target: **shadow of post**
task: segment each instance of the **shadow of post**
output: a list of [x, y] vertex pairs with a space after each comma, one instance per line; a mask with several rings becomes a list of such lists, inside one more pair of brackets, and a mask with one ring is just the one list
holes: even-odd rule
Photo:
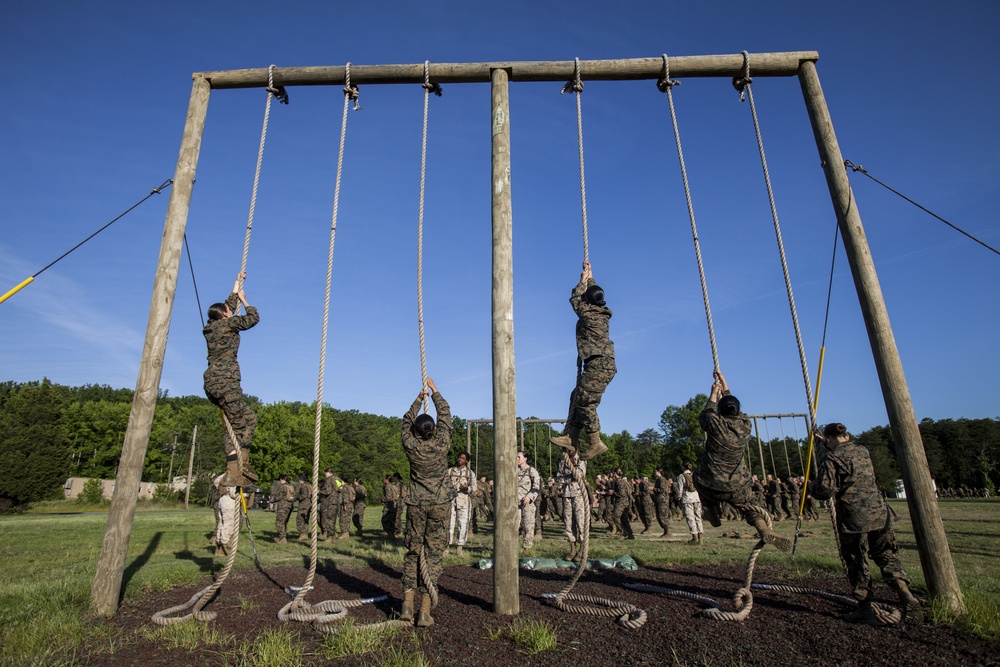
[[121, 604], [124, 598], [124, 595], [129, 583], [134, 576], [149, 560], [158, 547], [164, 533], [160, 531], [154, 534], [144, 551], [124, 569], [122, 583], [120, 590], [118, 603]]

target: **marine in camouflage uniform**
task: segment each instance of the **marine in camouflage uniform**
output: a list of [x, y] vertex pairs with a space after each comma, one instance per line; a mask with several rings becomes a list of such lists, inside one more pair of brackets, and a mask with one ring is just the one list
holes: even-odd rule
[[574, 561], [582, 557], [582, 552], [578, 551], [578, 542], [582, 540], [582, 532], [585, 528], [589, 506], [589, 498], [586, 486], [586, 472], [587, 462], [581, 459], [577, 452], [567, 452], [562, 458], [559, 464], [557, 475], [557, 479], [562, 488], [563, 516], [565, 535], [570, 544], [570, 552], [565, 556], [566, 560]]
[[[581, 458], [588, 461], [608, 449], [600, 439], [600, 425], [597, 408], [607, 387], [617, 372], [614, 347], [609, 334], [609, 321], [613, 313], [606, 305], [603, 290], [595, 283], [589, 262], [585, 262], [580, 281], [571, 293], [570, 302], [578, 318], [576, 326], [577, 360], [577, 384], [571, 393], [566, 428], [563, 435], [549, 438], [552, 443], [567, 449], [577, 449], [581, 451]], [[582, 443], [580, 437], [581, 431], [586, 433], [587, 441]]]
[[454, 541], [455, 527], [458, 526], [457, 547], [457, 552], [460, 556], [467, 539], [470, 518], [473, 511], [473, 495], [477, 490], [477, 482], [474, 474], [469, 467], [469, 453], [462, 452], [457, 456], [456, 465], [448, 469], [448, 479], [455, 493], [451, 506], [449, 519], [448, 538], [449, 545]]
[[286, 528], [293, 506], [293, 502], [295, 498], [295, 491], [290, 482], [288, 475], [282, 475], [279, 479], [280, 483], [276, 496], [276, 516], [277, 544], [286, 544]]
[[662, 469], [656, 469], [654, 474], [655, 480], [652, 496], [655, 507], [656, 518], [663, 531], [661, 537], [669, 536], [670, 500], [671, 486], [667, 477], [663, 475]]
[[696, 544], [703, 542], [702, 503], [694, 481], [690, 463], [685, 462], [683, 472], [678, 476], [675, 487], [677, 497], [684, 510], [684, 516], [692, 537], [689, 543]]
[[328, 468], [324, 472], [324, 477], [319, 486], [319, 507], [321, 527], [321, 531], [328, 541], [332, 541], [336, 534], [336, 523], [338, 511], [338, 495], [337, 478], [333, 476], [332, 469]]
[[[436, 586], [442, 570], [442, 560], [448, 541], [446, 527], [455, 493], [447, 473], [449, 451], [451, 447], [452, 419], [449, 405], [437, 389], [432, 379], [426, 378], [428, 389], [420, 392], [403, 418], [401, 434], [402, 446], [410, 464], [410, 481], [405, 501], [407, 506], [406, 537], [407, 554], [404, 559], [402, 581], [404, 599], [400, 619], [413, 620], [414, 591], [418, 588], [422, 596], [420, 609], [416, 621], [418, 626], [425, 627], [433, 624], [428, 586], [422, 577], [418, 577], [418, 563], [422, 552], [431, 585]], [[437, 416], [436, 426], [430, 415], [418, 415], [422, 400], [430, 391]]]
[[407, 488], [400, 473], [396, 472], [394, 475], [394, 482], [396, 486], [398, 500], [396, 506], [397, 509], [395, 517], [395, 537], [400, 538], [404, 537], [403, 530], [403, 518], [406, 505]]
[[384, 532], [391, 538], [395, 537], [396, 515], [398, 511], [398, 505], [399, 501], [398, 490], [391, 476], [387, 474], [383, 479], [383, 510], [381, 524]]
[[300, 475], [298, 479], [298, 484], [295, 489], [295, 500], [297, 504], [296, 527], [299, 534], [298, 541], [304, 541], [308, 539], [309, 527], [309, 519], [312, 507], [312, 487], [307, 483], [304, 475]]
[[648, 478], [643, 477], [639, 479], [637, 492], [640, 511], [640, 515], [644, 528], [641, 534], [648, 534], [651, 528], [653, 522], [656, 518], [656, 512], [652, 498], [652, 486]]
[[[222, 410], [239, 442], [240, 454], [232, 441], [226, 428], [224, 435], [224, 449], [227, 459], [227, 482], [236, 486], [244, 486], [258, 481], [258, 477], [249, 466], [250, 447], [256, 424], [256, 417], [244, 400], [241, 385], [241, 374], [237, 356], [240, 343], [240, 332], [251, 328], [259, 322], [259, 314], [256, 308], [247, 304], [244, 293], [240, 286], [245, 277], [245, 271], [238, 276], [232, 292], [224, 303], [213, 304], [208, 310], [208, 321], [202, 330], [206, 340], [208, 366], [203, 376], [205, 393], [211, 402]], [[241, 301], [246, 309], [246, 315], [233, 315]]]
[[357, 534], [360, 538], [363, 530], [364, 516], [366, 509], [367, 488], [363, 485], [361, 478], [356, 478], [353, 485], [354, 495], [352, 519], [353, 524], [357, 530]]
[[780, 481], [776, 480], [771, 474], [767, 474], [766, 497], [766, 506], [774, 521], [781, 521], [781, 513], [779, 507], [781, 495], [781, 488]]
[[525, 549], [532, 549], [535, 536], [536, 506], [535, 501], [540, 491], [541, 479], [536, 469], [528, 464], [526, 455], [524, 451], [518, 451], [517, 456], [516, 481], [518, 509], [518, 530], [525, 530], [522, 545]]
[[715, 378], [708, 401], [699, 416], [699, 423], [706, 436], [706, 447], [699, 466], [694, 475], [694, 482], [705, 510], [705, 518], [715, 527], [721, 527], [720, 502], [728, 502], [737, 510], [747, 523], [755, 528], [763, 541], [785, 551], [791, 550], [791, 541], [779, 535], [769, 528], [762, 509], [753, 505], [752, 476], [744, 461], [744, 451], [750, 437], [751, 429], [749, 417], [741, 412], [739, 402], [729, 391], [727, 383], [719, 370], [713, 372]]
[[884, 581], [896, 591], [901, 605], [906, 613], [913, 617], [921, 616], [919, 601], [908, 591], [909, 578], [899, 559], [892, 522], [892, 516], [878, 488], [869, 451], [851, 440], [843, 423], [827, 424], [822, 435], [816, 434], [829, 450], [819, 468], [817, 479], [811, 486], [811, 495], [820, 500], [834, 499], [841, 556], [845, 564], [853, 595], [860, 603], [857, 611], [846, 616], [849, 620], [871, 622], [872, 583], [865, 557], [865, 551], [880, 570]]
[[337, 539], [348, 539], [350, 536], [350, 527], [354, 510], [354, 504], [356, 496], [354, 485], [346, 482], [341, 482], [339, 490], [340, 508], [339, 514], [340, 532]]
[[614, 487], [614, 502], [612, 512], [613, 525], [620, 539], [634, 539], [634, 534], [631, 527], [631, 499], [633, 492], [632, 485], [627, 476], [623, 475], [620, 468], [615, 472]]

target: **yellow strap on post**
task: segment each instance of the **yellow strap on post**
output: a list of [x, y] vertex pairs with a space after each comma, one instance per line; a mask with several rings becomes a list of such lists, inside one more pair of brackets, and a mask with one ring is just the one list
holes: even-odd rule
[[24, 287], [34, 281], [34, 276], [32, 276], [27, 278], [16, 286], [4, 294], [0, 299], [0, 303], [2, 303], [19, 291]]

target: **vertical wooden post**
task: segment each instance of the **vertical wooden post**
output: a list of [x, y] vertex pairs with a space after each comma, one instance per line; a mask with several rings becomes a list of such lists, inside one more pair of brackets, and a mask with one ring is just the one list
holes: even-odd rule
[[515, 473], [517, 442], [513, 313], [512, 208], [511, 201], [509, 104], [508, 89], [509, 73], [504, 69], [492, 69], [491, 74], [492, 183], [492, 305], [493, 413], [495, 431], [495, 472], [494, 613], [513, 615], [519, 613], [518, 549], [517, 530], [518, 523]]
[[140, 367], [113, 495], [91, 595], [91, 606], [98, 615], [112, 616], [117, 610], [143, 465], [154, 413], [174, 298], [185, 229], [210, 94], [210, 82], [201, 76], [194, 80], [164, 228]]
[[766, 485], [766, 478], [767, 476], [761, 438], [760, 438], [758, 422], [756, 417], [753, 418], [754, 424], [754, 429], [757, 437], [759, 452], [761, 469], [762, 471], [760, 480], [759, 480], [762, 485]]
[[867, 330], [897, 452], [922, 568], [931, 595], [943, 600], [954, 613], [964, 613], [965, 606], [943, 526], [917, 421], [872, 258], [814, 63], [806, 61], [801, 64], [799, 78], [860, 303]]
[[197, 433], [197, 424], [193, 427], [193, 431], [189, 459], [189, 465], [188, 469], [185, 499], [185, 509], [188, 509], [189, 505], [189, 501], [192, 482], [193, 461], [194, 457]]

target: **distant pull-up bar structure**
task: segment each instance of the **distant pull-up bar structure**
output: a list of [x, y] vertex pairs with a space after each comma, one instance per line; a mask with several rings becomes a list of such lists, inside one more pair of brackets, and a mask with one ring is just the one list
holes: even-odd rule
[[[914, 410], [866, 237], [816, 70], [817, 51], [748, 54], [756, 77], [798, 77], [867, 328], [900, 464], [922, 567], [930, 594], [941, 599], [955, 612], [964, 612], [964, 602], [945, 535]], [[428, 80], [442, 84], [491, 83], [490, 123], [492, 140], [492, 297], [493, 421], [495, 425], [495, 477], [494, 612], [509, 615], [519, 613], [515, 456], [517, 448], [513, 313], [513, 278], [509, 82], [565, 82], [574, 77], [576, 62], [569, 60], [429, 64]], [[101, 615], [113, 615], [117, 610], [142, 469], [157, 398], [190, 202], [211, 89], [267, 87], [268, 68], [193, 73], [193, 85], [164, 229], [139, 373], [100, 557], [92, 590], [92, 608]], [[644, 58], [579, 61], [580, 80], [659, 80], [664, 74], [663, 56]], [[744, 72], [744, 54], [669, 57], [671, 78], [738, 77]], [[390, 65], [351, 65], [351, 81], [356, 85], [425, 83], [425, 63]], [[346, 66], [273, 68], [272, 74], [275, 86], [317, 86], [346, 84]]]

